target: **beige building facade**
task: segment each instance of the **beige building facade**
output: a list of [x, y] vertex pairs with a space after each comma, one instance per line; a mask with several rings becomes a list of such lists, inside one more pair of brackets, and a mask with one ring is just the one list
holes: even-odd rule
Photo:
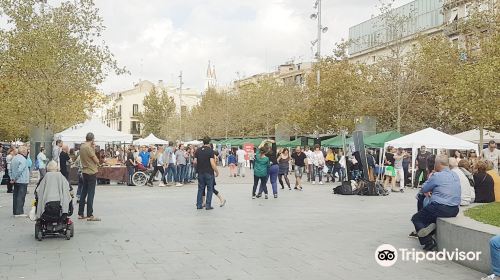
[[313, 63], [311, 62], [293, 63], [295, 62], [288, 62], [278, 66], [276, 71], [267, 73], [262, 73], [238, 80], [234, 82], [234, 86], [236, 89], [250, 84], [254, 84], [263, 79], [273, 78], [283, 84], [288, 85], [294, 85], [305, 86], [307, 74], [308, 75], [312, 73]]
[[109, 96], [109, 102], [101, 109], [100, 118], [103, 123], [116, 130], [132, 134], [135, 139], [141, 137], [142, 129], [142, 125], [139, 121], [138, 116], [144, 109], [143, 101], [147, 94], [154, 88], [157, 90], [166, 90], [168, 95], [172, 97], [176, 105], [176, 112], [178, 113], [182, 110], [188, 110], [197, 105], [201, 99], [201, 94], [196, 90], [188, 88], [183, 88], [181, 93], [179, 89], [173, 85], [166, 85], [161, 80], [155, 84], [149, 81], [145, 80], [134, 85], [132, 89], [114, 93]]

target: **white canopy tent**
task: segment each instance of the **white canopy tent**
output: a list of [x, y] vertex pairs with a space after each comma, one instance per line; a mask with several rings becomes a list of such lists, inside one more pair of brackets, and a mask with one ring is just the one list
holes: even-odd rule
[[[445, 149], [474, 150], [478, 153], [478, 146], [475, 144], [447, 134], [432, 128], [427, 128], [422, 130], [396, 139], [386, 142], [383, 149], [385, 149], [390, 146], [397, 148], [412, 149], [412, 163], [415, 162], [418, 149], [422, 146], [432, 149]], [[412, 174], [412, 185], [414, 179]]]
[[100, 122], [96, 120], [91, 120], [84, 123], [73, 126], [61, 132], [54, 135], [54, 140], [61, 140], [65, 143], [69, 145], [77, 143], [81, 143], [85, 142], [85, 138], [87, 133], [92, 132], [94, 135], [96, 144], [101, 146], [107, 143], [113, 142], [128, 143], [132, 143], [133, 135], [114, 130]]
[[156, 136], [151, 133], [150, 135], [144, 138], [142, 138], [138, 139], [133, 142], [134, 145], [168, 145], [168, 141], [157, 138]]
[[[478, 144], [480, 143], [480, 130], [478, 129], [475, 129], [467, 131], [457, 134], [454, 135], [454, 136], [461, 139]], [[499, 133], [492, 131], [487, 130], [483, 130], [483, 143], [487, 143], [491, 140], [495, 140], [497, 143], [500, 142], [500, 133]]]
[[204, 142], [197, 140], [191, 140], [193, 141], [183, 142], [184, 145], [191, 145], [198, 146], [202, 144]]

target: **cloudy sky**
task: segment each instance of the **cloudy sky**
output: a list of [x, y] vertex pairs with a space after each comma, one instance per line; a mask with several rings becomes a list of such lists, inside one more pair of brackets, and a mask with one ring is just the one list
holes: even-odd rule
[[[227, 85], [235, 79], [274, 69], [281, 63], [294, 59], [298, 61], [311, 61], [313, 55], [310, 42], [316, 38], [316, 23], [308, 17], [313, 11], [314, 0], [121, 0], [95, 0], [107, 27], [104, 37], [121, 66], [126, 66], [132, 75], [117, 76], [111, 75], [101, 87], [105, 94], [130, 88], [138, 79], [155, 81], [162, 80], [171, 83], [178, 83], [179, 71], [183, 71], [185, 86], [202, 90], [209, 59], [215, 65], [219, 85]], [[329, 27], [329, 31], [323, 36], [322, 55], [330, 54], [335, 42], [347, 37], [349, 27], [368, 19], [377, 12], [378, 0], [323, 0], [323, 25]], [[398, 6], [411, 1], [407, 0], [395, 0]]]

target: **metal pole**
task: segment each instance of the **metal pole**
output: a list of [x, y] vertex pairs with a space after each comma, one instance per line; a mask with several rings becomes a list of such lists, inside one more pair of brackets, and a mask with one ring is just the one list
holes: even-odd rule
[[317, 77], [317, 81], [318, 89], [319, 91], [320, 81], [320, 73], [319, 64], [321, 61], [321, 44], [322, 24], [321, 19], [322, 5], [321, 0], [318, 0], [318, 5], [317, 18], [318, 22], [317, 27], [317, 51], [316, 56], [318, 64]]
[[321, 35], [322, 31], [321, 16], [321, 0], [318, 0], [318, 11], [317, 15], [318, 21], [318, 28], [317, 33], [318, 31], [317, 53], [317, 57], [318, 61], [320, 60], [321, 56]]
[[183, 75], [182, 71], [180, 71], [179, 80], [179, 117], [180, 115], [179, 120], [180, 136], [181, 140], [183, 139], [183, 135], [182, 116], [182, 95], [183, 79]]

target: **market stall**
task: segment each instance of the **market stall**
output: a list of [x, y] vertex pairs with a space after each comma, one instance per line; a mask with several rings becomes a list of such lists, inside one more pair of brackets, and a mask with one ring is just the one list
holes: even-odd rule
[[[125, 166], [115, 165], [117, 166], [102, 166], [98, 168], [98, 172], [96, 176], [98, 180], [107, 180], [114, 181], [122, 183], [126, 183], [128, 175], [127, 167]], [[78, 185], [78, 177], [77, 168], [70, 168], [70, 181], [72, 185]]]
[[343, 148], [345, 144], [346, 145], [349, 145], [353, 143], [352, 138], [345, 138], [345, 143], [342, 135], [339, 135], [332, 138], [321, 141], [321, 146], [326, 147], [339, 148]]
[[141, 138], [134, 141], [133, 142], [134, 145], [142, 146], [143, 145], [168, 145], [169, 142], [165, 140], [163, 140], [157, 137], [153, 134], [151, 132], [151, 134], [144, 138]]
[[[397, 148], [412, 149], [412, 162], [415, 162], [418, 150], [422, 145], [429, 149], [435, 149], [448, 150], [452, 149], [469, 150], [474, 150], [478, 153], [478, 146], [471, 142], [447, 134], [432, 128], [427, 128], [422, 130], [396, 139], [389, 141], [384, 144], [384, 150], [390, 146]], [[414, 179], [412, 175], [412, 185]]]
[[67, 145], [73, 148], [75, 144], [80, 144], [84, 142], [86, 137], [87, 133], [92, 132], [95, 137], [95, 144], [101, 147], [104, 147], [106, 143], [117, 142], [127, 144], [132, 143], [133, 136], [129, 134], [119, 131], [117, 131], [105, 125], [97, 120], [91, 120], [84, 123], [73, 126], [65, 130], [54, 135], [54, 140], [61, 140]]
[[[457, 134], [454, 135], [454, 136], [463, 140], [464, 140], [478, 144], [480, 143], [480, 138], [481, 134], [479, 129], [475, 129], [467, 131]], [[483, 143], [487, 143], [491, 140], [495, 140], [498, 144], [500, 141], [500, 133], [492, 131], [487, 130], [483, 130]]]

